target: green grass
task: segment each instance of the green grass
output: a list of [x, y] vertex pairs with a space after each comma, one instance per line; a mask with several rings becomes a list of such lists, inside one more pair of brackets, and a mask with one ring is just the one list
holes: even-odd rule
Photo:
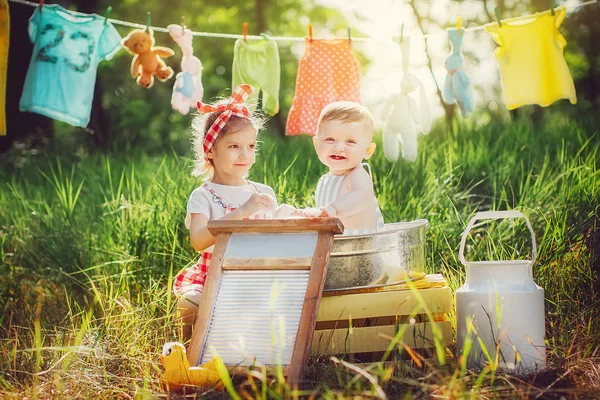
[[[0, 173], [0, 397], [19, 398], [81, 398], [150, 397], [159, 392], [159, 354], [164, 342], [179, 339], [174, 320], [174, 299], [169, 289], [175, 273], [196, 259], [183, 223], [188, 195], [200, 182], [190, 177], [191, 159], [174, 154], [153, 157], [141, 154], [56, 156], [62, 152], [57, 150], [50, 155], [31, 156], [17, 167], [7, 162]], [[388, 163], [379, 150], [371, 161], [376, 191], [386, 222], [428, 218], [427, 271], [443, 273], [453, 290], [464, 281], [464, 270], [457, 258], [460, 235], [475, 211], [517, 208], [529, 216], [536, 232], [539, 255], [534, 271], [535, 280], [546, 290], [546, 318], [549, 372], [522, 380], [488, 370], [478, 374], [467, 372], [449, 348], [445, 366], [426, 360], [415, 363], [396, 362], [395, 368], [378, 364], [359, 371], [341, 362], [312, 362], [307, 370], [305, 392], [330, 398], [386, 392], [389, 398], [434, 396], [510, 398], [561, 395], [561, 389], [599, 390], [600, 305], [598, 299], [600, 267], [591, 260], [594, 240], [598, 251], [600, 188], [600, 134], [592, 122], [569, 120], [556, 116], [535, 127], [524, 121], [463, 126], [450, 138], [441, 127], [419, 141], [420, 155], [416, 163]], [[316, 182], [325, 169], [315, 156], [310, 137], [275, 139], [265, 133], [257, 163], [251, 171], [251, 179], [271, 185], [280, 201], [299, 206], [310, 205]], [[499, 224], [474, 230], [469, 246], [471, 258], [524, 257], [530, 247], [526, 230]], [[256, 372], [256, 381], [237, 381], [236, 390], [243, 396], [281, 398], [295, 394], [278, 380], [272, 381]]]

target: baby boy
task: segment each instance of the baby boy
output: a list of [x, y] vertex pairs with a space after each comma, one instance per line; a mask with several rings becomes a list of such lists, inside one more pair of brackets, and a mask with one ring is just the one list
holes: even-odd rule
[[345, 228], [344, 235], [356, 235], [373, 233], [383, 229], [383, 219], [374, 193], [371, 175], [362, 166], [370, 166], [362, 161], [371, 157], [377, 146], [373, 141], [373, 117], [365, 107], [355, 102], [339, 101], [327, 105], [320, 114], [317, 127], [317, 133], [313, 140], [317, 154], [321, 162], [329, 168], [329, 172], [321, 177], [316, 188], [316, 206], [321, 209], [321, 216], [336, 217], [341, 220]]

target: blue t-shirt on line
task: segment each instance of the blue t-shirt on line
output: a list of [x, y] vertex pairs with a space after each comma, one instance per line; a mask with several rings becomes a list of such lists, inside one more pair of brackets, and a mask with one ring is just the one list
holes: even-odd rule
[[100, 61], [110, 59], [120, 48], [121, 37], [113, 25], [97, 14], [86, 14], [69, 11], [57, 4], [43, 6], [42, 11], [37, 7], [29, 21], [28, 32], [34, 47], [20, 103], [20, 110], [33, 112], [80, 127], [87, 126], [90, 118], [97, 68]]

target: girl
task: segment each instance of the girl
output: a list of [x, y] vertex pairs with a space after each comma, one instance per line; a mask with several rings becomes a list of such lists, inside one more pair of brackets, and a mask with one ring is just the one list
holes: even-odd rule
[[261, 121], [252, 116], [243, 101], [252, 93], [251, 85], [239, 85], [228, 100], [214, 105], [209, 105], [198, 102], [198, 111], [202, 114], [195, 119], [192, 128], [194, 136], [193, 144], [196, 157], [196, 166], [192, 174], [196, 176], [206, 176], [209, 180], [192, 192], [188, 202], [185, 224], [190, 231], [190, 241], [195, 250], [203, 252], [197, 264], [181, 272], [175, 279], [173, 286], [174, 292], [179, 295], [178, 310], [182, 318], [184, 339], [190, 339], [199, 301], [205, 282], [215, 240], [207, 228], [208, 221], [217, 219], [225, 220], [262, 219], [272, 215], [277, 205], [273, 190], [268, 186], [246, 180], [247, 173], [255, 161], [255, 154], [258, 131], [261, 127]]

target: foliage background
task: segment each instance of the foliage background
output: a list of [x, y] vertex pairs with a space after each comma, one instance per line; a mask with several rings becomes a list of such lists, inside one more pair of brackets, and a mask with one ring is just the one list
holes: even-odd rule
[[[179, 338], [174, 318], [174, 300], [169, 289], [173, 274], [196, 259], [183, 223], [186, 199], [199, 182], [190, 176], [191, 160], [188, 129], [191, 117], [182, 117], [170, 110], [171, 83], [158, 83], [150, 90], [138, 88], [128, 74], [131, 57], [122, 50], [112, 61], [100, 64], [92, 122], [85, 130], [17, 110], [31, 48], [23, 28], [32, 8], [11, 3], [11, 48], [8, 95], [9, 137], [0, 139], [0, 279], [0, 396], [16, 398], [113, 398], [158, 393], [159, 351], [164, 342]], [[475, 210], [519, 208], [531, 218], [538, 240], [540, 258], [533, 275], [546, 292], [546, 318], [549, 372], [521, 379], [488, 371], [480, 374], [462, 370], [452, 348], [446, 350], [452, 362], [446, 366], [396, 363], [393, 371], [374, 370], [377, 385], [322, 360], [311, 363], [306, 388], [319, 396], [375, 395], [378, 384], [391, 396], [524, 398], [531, 397], [590, 396], [599, 390], [600, 240], [598, 231], [600, 195], [598, 105], [600, 78], [599, 53], [600, 8], [590, 7], [570, 16], [565, 23], [566, 55], [577, 85], [579, 105], [573, 107], [562, 101], [549, 108], [525, 107], [511, 114], [488, 102], [500, 88], [490, 81], [491, 97], [483, 99], [476, 115], [469, 120], [457, 119], [452, 109], [419, 144], [421, 153], [415, 163], [385, 161], [380, 150], [373, 159], [374, 184], [386, 221], [428, 218], [427, 272], [442, 272], [454, 290], [464, 282], [464, 270], [456, 258], [460, 234]], [[65, 7], [102, 14], [110, 3], [114, 18], [145, 23], [145, 10], [152, 10], [152, 25], [162, 26], [179, 21], [182, 14], [192, 30], [240, 33], [243, 22], [248, 20], [251, 34], [304, 36], [308, 21], [322, 34], [344, 32], [349, 18], [339, 10], [311, 2], [288, 0], [171, 2], [129, 0], [121, 1], [60, 1]], [[297, 58], [302, 49], [281, 42], [282, 79], [280, 116], [271, 120], [250, 178], [273, 186], [280, 202], [302, 206], [311, 204], [311, 192], [324, 169], [314, 157], [309, 137], [286, 138], [279, 135], [294, 93]], [[233, 40], [195, 38], [195, 53], [204, 63], [203, 81], [207, 100], [228, 91]], [[474, 234], [472, 255], [481, 259], [526, 255], [527, 232], [500, 227]], [[545, 8], [544, 3], [466, 1], [447, 2], [448, 10], [457, 5], [482, 7], [481, 21], [488, 22], [496, 5], [506, 18]], [[413, 22], [428, 32], [454, 23], [450, 12], [437, 19], [428, 1], [407, 2], [414, 9]], [[280, 398], [290, 394], [281, 382], [263, 382], [272, 398]], [[168, 35], [156, 33], [157, 44], [175, 47]], [[432, 51], [432, 64], [441, 63], [441, 53]], [[357, 51], [365, 71], [371, 62]], [[178, 71], [178, 55], [169, 62]], [[469, 62], [479, 62], [474, 51]], [[129, 29], [120, 27], [123, 37]]]

